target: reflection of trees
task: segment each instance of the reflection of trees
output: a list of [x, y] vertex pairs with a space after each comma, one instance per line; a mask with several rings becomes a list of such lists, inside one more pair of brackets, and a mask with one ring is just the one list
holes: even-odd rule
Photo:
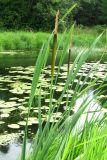
[[21, 135], [17, 140], [18, 144], [22, 144], [23, 142], [23, 137]]
[[0, 147], [0, 151], [4, 153], [8, 153], [9, 149], [9, 144], [5, 144], [7, 145], [1, 145]]

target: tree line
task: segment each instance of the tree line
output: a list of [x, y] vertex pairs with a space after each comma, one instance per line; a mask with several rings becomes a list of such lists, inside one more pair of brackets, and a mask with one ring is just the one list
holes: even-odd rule
[[68, 17], [67, 16], [66, 21], [63, 21], [60, 26], [60, 30], [67, 26], [70, 26], [73, 21], [76, 21], [77, 24], [81, 24], [86, 26], [101, 25], [107, 24], [107, 0], [15, 0], [0, 0], [0, 29], [4, 29], [8, 30], [9, 29], [13, 29], [17, 30], [20, 29], [33, 30], [37, 30], [48, 31], [53, 29], [54, 25], [54, 18], [57, 10], [59, 9], [60, 11], [60, 16], [64, 15], [67, 11], [74, 3], [75, 3], [79, 4], [77, 6], [72, 13], [70, 13]]

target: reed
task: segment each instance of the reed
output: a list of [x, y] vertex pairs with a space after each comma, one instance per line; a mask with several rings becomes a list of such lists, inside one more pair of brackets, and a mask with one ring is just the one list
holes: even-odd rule
[[[70, 112], [73, 107], [75, 104], [77, 99], [86, 93], [91, 88], [96, 85], [97, 79], [94, 80], [92, 79], [85, 89], [81, 89], [84, 87], [84, 84], [80, 87], [79, 83], [82, 77], [82, 75], [81, 75], [77, 84], [74, 91], [74, 94], [71, 100], [69, 97], [70, 103], [68, 104], [67, 102], [67, 107], [62, 116], [57, 123], [52, 123], [54, 124], [50, 125], [50, 120], [52, 116], [55, 111], [56, 105], [58, 109], [59, 108], [63, 98], [63, 96], [66, 92], [70, 84], [72, 86], [76, 77], [76, 76], [79, 71], [81, 67], [86, 61], [88, 57], [92, 52], [95, 46], [101, 37], [101, 34], [94, 42], [91, 46], [91, 47], [81, 53], [79, 53], [74, 62], [71, 69], [70, 68], [69, 73], [62, 92], [61, 95], [55, 104], [51, 103], [49, 105], [50, 111], [46, 114], [48, 115], [48, 119], [43, 129], [42, 126], [43, 120], [41, 123], [41, 112], [39, 112], [39, 120], [40, 126], [39, 126], [37, 134], [36, 134], [33, 142], [33, 146], [30, 151], [28, 155], [26, 155], [26, 143], [24, 143], [22, 155], [21, 160], [53, 160], [57, 159], [62, 160], [73, 160], [80, 156], [82, 158], [85, 160], [88, 155], [89, 158], [91, 154], [92, 159], [95, 156], [93, 152], [95, 146], [95, 153], [99, 153], [97, 151], [97, 145], [101, 146], [105, 146], [104, 150], [105, 148], [104, 155], [102, 150], [101, 148], [101, 153], [100, 158], [104, 156], [107, 148], [106, 149], [105, 143], [102, 142], [102, 137], [106, 140], [106, 136], [105, 132], [106, 128], [100, 128], [101, 121], [103, 120], [104, 123], [104, 121], [102, 117], [98, 122], [98, 120], [92, 119], [87, 123], [87, 119], [86, 117], [85, 124], [81, 129], [81, 131], [77, 130], [79, 129], [78, 127], [75, 133], [75, 125], [76, 127], [78, 121], [81, 117], [83, 114], [85, 110], [91, 103], [95, 98], [96, 100], [97, 93], [89, 100], [87, 96], [80, 106], [79, 110], [71, 116], [70, 117]], [[47, 53], [49, 46], [48, 48], [51, 38], [52, 40], [52, 34], [48, 42], [43, 47], [40, 54], [39, 55], [35, 68], [32, 85], [31, 93], [29, 103], [31, 108], [33, 99], [36, 89], [39, 78], [42, 71], [42, 69], [46, 63], [48, 57], [48, 53]], [[67, 44], [65, 41], [64, 46], [64, 52], [66, 51], [67, 52], [71, 36], [68, 34]], [[88, 81], [87, 80], [91, 73], [92, 73], [93, 67], [92, 70], [89, 72], [84, 80], [84, 83]], [[97, 91], [99, 93], [102, 86], [99, 87], [101, 88], [97, 88]], [[96, 112], [95, 110], [92, 115], [93, 118]], [[25, 136], [24, 142], [26, 142], [26, 140], [27, 136]], [[40, 93], [39, 99], [41, 99], [41, 95]], [[39, 108], [41, 108], [41, 104], [39, 104]], [[94, 68], [97, 67], [97, 63], [96, 66], [93, 66]], [[87, 117], [86, 115], [87, 118], [89, 113], [88, 113], [87, 111]], [[95, 158], [98, 158], [97, 154]], [[44, 55], [44, 60], [43, 57], [43, 53]], [[52, 99], [49, 100], [52, 102]], [[90, 146], [90, 149], [87, 148]], [[99, 134], [97, 133], [101, 133], [101, 135]], [[57, 74], [56, 77], [57, 79]], [[98, 127], [95, 126], [100, 126]], [[94, 132], [94, 137], [93, 135]]]
[[72, 34], [71, 32], [70, 43], [69, 47], [68, 60], [68, 74], [69, 72], [70, 67], [71, 57], [72, 45]]
[[59, 13], [59, 9], [56, 15], [55, 22], [55, 26], [53, 39], [53, 43], [52, 54], [51, 67], [51, 74], [53, 77], [55, 64], [56, 57], [57, 47], [57, 43], [58, 29], [58, 25]]
[[[54, 121], [51, 125], [51, 119], [56, 111], [56, 108], [59, 109], [64, 96], [68, 91], [69, 85], [72, 90], [75, 80], [83, 64], [87, 61], [88, 57], [92, 54], [94, 49], [101, 38], [102, 34], [96, 38], [90, 47], [82, 51], [78, 51], [77, 56], [74, 61], [71, 68], [69, 66], [69, 72], [62, 91], [57, 101], [54, 104], [52, 101], [54, 94], [52, 86], [56, 86], [58, 76], [62, 65], [68, 51], [68, 46], [71, 50], [72, 46], [72, 35], [73, 25], [71, 28], [65, 39], [65, 35], [63, 35], [61, 40], [58, 44], [57, 36], [58, 30], [58, 24], [59, 10], [56, 15], [54, 35], [52, 34], [43, 46], [40, 52], [35, 66], [32, 84], [28, 107], [28, 113], [23, 143], [23, 147], [22, 151], [21, 160], [73, 160], [82, 159], [87, 160], [94, 159], [94, 157], [102, 159], [106, 157], [107, 145], [106, 147], [107, 138], [106, 131], [107, 127], [105, 127], [104, 122], [106, 116], [98, 119], [100, 112], [96, 109], [91, 111], [91, 117], [89, 120], [88, 117], [90, 114], [89, 109], [95, 102], [97, 95], [101, 93], [101, 88], [106, 86], [102, 83], [107, 81], [107, 76], [103, 81], [100, 86], [96, 89], [95, 88], [93, 96], [86, 94], [92, 87], [96, 86], [96, 82], [98, 81], [98, 78], [94, 79], [92, 78], [85, 88], [84, 85], [87, 81], [91, 74], [93, 70], [97, 67], [97, 62], [93, 67], [86, 76], [82, 85], [79, 85], [83, 75], [81, 74], [75, 87], [73, 97], [67, 97], [66, 105], [65, 103], [66, 108], [59, 120], [55, 123]], [[44, 122], [41, 118], [42, 117], [41, 110], [41, 93], [42, 83], [39, 89], [40, 89], [40, 94], [38, 98], [35, 95], [36, 90], [37, 86], [42, 70], [45, 66], [48, 59], [49, 53], [49, 46], [53, 38], [53, 53], [51, 73], [51, 79], [54, 75], [55, 82], [53, 81], [50, 82], [51, 89], [50, 90], [50, 97], [49, 110], [47, 113], [47, 120], [44, 127], [42, 127]], [[33, 144], [28, 154], [26, 154], [27, 127], [28, 120], [34, 97], [38, 99], [39, 113], [38, 112], [39, 125], [38, 130], [36, 134], [32, 143]], [[56, 74], [54, 74], [54, 71], [56, 54], [61, 44], [62, 48], [62, 55], [61, 53], [58, 69]], [[80, 97], [86, 95], [83, 101], [80, 105], [78, 109], [74, 114], [70, 115], [71, 111], [74, 107], [76, 103]], [[84, 115], [85, 113], [85, 119], [84, 124], [80, 127], [78, 122], [80, 122]], [[98, 112], [97, 118], [93, 118], [96, 116], [96, 112]], [[104, 138], [104, 142], [103, 143], [102, 138]], [[102, 145], [104, 149], [101, 148]], [[99, 146], [99, 148], [96, 147]]]

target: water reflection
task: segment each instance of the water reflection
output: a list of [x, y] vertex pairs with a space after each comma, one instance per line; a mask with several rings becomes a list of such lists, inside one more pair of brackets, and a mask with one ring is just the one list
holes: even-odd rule
[[94, 92], [94, 88], [91, 88], [89, 91], [79, 98], [77, 99], [74, 107], [74, 112], [76, 113], [80, 108], [84, 106], [85, 108], [84, 112], [83, 113], [80, 117], [78, 121], [75, 126], [74, 131], [74, 133], [81, 132], [83, 129], [86, 122], [90, 124], [94, 122], [99, 121], [104, 117], [104, 112], [102, 107], [99, 101], [96, 100]]
[[[23, 144], [18, 142], [16, 143], [11, 143], [4, 146], [0, 146], [0, 160], [17, 160], [20, 154], [21, 154], [22, 145]], [[27, 151], [29, 151], [31, 143], [31, 142], [28, 141], [27, 144]]]
[[6, 154], [7, 153], [8, 153], [9, 148], [9, 144], [5, 145], [1, 145], [0, 147], [0, 150], [1, 152]]

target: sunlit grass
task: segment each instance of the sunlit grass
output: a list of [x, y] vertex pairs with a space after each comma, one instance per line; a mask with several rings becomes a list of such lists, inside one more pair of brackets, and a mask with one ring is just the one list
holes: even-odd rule
[[[0, 51], [23, 50], [27, 51], [36, 50], [40, 49], [42, 44], [46, 42], [50, 34], [51, 33], [39, 32], [30, 32], [20, 31], [12, 32], [8, 31], [6, 32], [0, 32]], [[95, 29], [91, 28], [86, 28], [76, 27], [74, 32], [73, 39], [73, 46], [76, 47], [89, 47], [91, 45], [95, 38], [97, 38], [98, 34], [99, 34]], [[102, 36], [101, 40], [97, 43], [96, 47], [105, 47], [106, 43], [106, 39], [105, 36]], [[63, 34], [61, 32], [58, 37], [58, 39], [62, 39], [61, 38]], [[52, 50], [52, 42], [51, 40], [50, 47]], [[60, 49], [62, 49], [62, 46], [60, 46]], [[66, 36], [67, 38], [67, 35]]]

